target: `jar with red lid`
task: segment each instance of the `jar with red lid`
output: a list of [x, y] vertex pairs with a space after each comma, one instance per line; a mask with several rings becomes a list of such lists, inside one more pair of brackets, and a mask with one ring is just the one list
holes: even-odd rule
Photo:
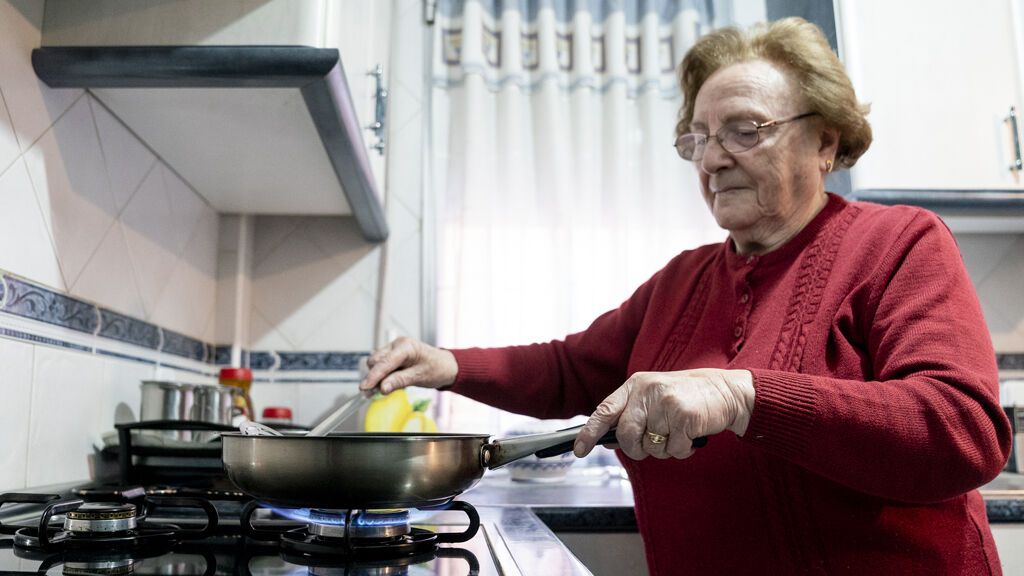
[[292, 411], [289, 407], [273, 406], [268, 406], [263, 409], [262, 412], [261, 422], [272, 425], [275, 424], [281, 424], [292, 425]]
[[238, 393], [235, 396], [235, 407], [239, 413], [250, 419], [253, 417], [253, 404], [250, 395], [250, 391], [253, 377], [251, 369], [245, 368], [221, 368], [219, 375], [219, 384], [237, 389]]

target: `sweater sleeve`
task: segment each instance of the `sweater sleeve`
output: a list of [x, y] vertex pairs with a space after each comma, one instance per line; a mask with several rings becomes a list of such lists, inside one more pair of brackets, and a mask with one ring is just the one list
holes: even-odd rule
[[852, 489], [879, 497], [910, 503], [941, 501], [976, 488], [998, 475], [1008, 456], [1011, 442], [1010, 426], [998, 400], [998, 374], [990, 338], [978, 301], [954, 240], [937, 216], [919, 212], [873, 270], [865, 270], [868, 280], [850, 295], [852, 322], [876, 380], [866, 382], [753, 368], [756, 394], [751, 423], [743, 439]]
[[630, 357], [653, 291], [664, 271], [660, 271], [635, 291], [633, 295], [618, 308], [601, 315], [584, 331], [546, 343], [496, 348], [452, 349], [459, 367], [456, 380], [449, 390], [502, 409], [539, 418], [565, 418], [582, 414], [589, 415], [604, 398], [624, 382]]

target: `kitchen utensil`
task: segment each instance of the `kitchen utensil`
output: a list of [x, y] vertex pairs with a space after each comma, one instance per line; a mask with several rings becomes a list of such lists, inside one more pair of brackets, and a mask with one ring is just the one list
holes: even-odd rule
[[340, 406], [312, 429], [307, 435], [311, 437], [322, 437], [326, 436], [345, 420], [357, 412], [364, 406], [370, 402], [370, 396], [366, 395], [361, 392], [357, 392], [356, 394]]
[[244, 420], [240, 423], [239, 428], [240, 432], [245, 435], [257, 436], [261, 435], [278, 436], [283, 436], [282, 433], [270, 427], [255, 421]]
[[[489, 441], [489, 436], [480, 434], [335, 433], [324, 436], [249, 436], [239, 433], [222, 434], [223, 449], [222, 458], [228, 477], [240, 490], [259, 500], [278, 507], [343, 509], [410, 508], [445, 504], [477, 483], [486, 469], [494, 469], [534, 453], [555, 454], [570, 451], [580, 426], [561, 431]], [[599, 440], [601, 444], [616, 442], [614, 428]]]

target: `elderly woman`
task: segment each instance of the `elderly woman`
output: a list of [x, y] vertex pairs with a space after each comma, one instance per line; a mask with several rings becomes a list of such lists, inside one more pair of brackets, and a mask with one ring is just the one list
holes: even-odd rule
[[679, 77], [685, 98], [675, 144], [681, 158], [696, 165], [705, 202], [729, 239], [679, 254], [620, 306], [596, 319], [586, 330], [546, 344], [490, 349], [441, 350], [404, 338], [373, 354], [363, 389], [379, 385], [384, 393], [409, 385], [441, 387], [505, 409], [542, 418], [592, 414], [576, 441], [575, 454], [585, 456], [604, 432], [616, 425], [621, 460], [633, 484], [637, 515], [651, 573], [862, 573], [993, 574], [1001, 569], [978, 487], [997, 475], [1009, 454], [1010, 428], [998, 402], [995, 357], [978, 302], [951, 233], [936, 216], [922, 209], [851, 202], [824, 190], [825, 176], [836, 167], [851, 167], [871, 143], [871, 131], [844, 70], [817, 28], [801, 19], [786, 19], [743, 33], [729, 28], [702, 37], [682, 61]]

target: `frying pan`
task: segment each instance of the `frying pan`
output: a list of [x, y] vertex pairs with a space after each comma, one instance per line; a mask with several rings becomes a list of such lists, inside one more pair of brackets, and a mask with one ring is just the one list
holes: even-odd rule
[[[480, 434], [423, 433], [334, 433], [320, 437], [293, 435], [273, 436], [226, 433], [222, 435], [224, 467], [229, 478], [241, 491], [272, 506], [294, 508], [357, 509], [392, 508], [421, 508], [443, 505], [476, 484], [487, 469], [494, 469], [532, 454], [544, 457], [570, 452], [581, 425], [560, 431], [489, 441], [489, 436]], [[600, 444], [615, 443], [614, 427], [599, 440]]]

